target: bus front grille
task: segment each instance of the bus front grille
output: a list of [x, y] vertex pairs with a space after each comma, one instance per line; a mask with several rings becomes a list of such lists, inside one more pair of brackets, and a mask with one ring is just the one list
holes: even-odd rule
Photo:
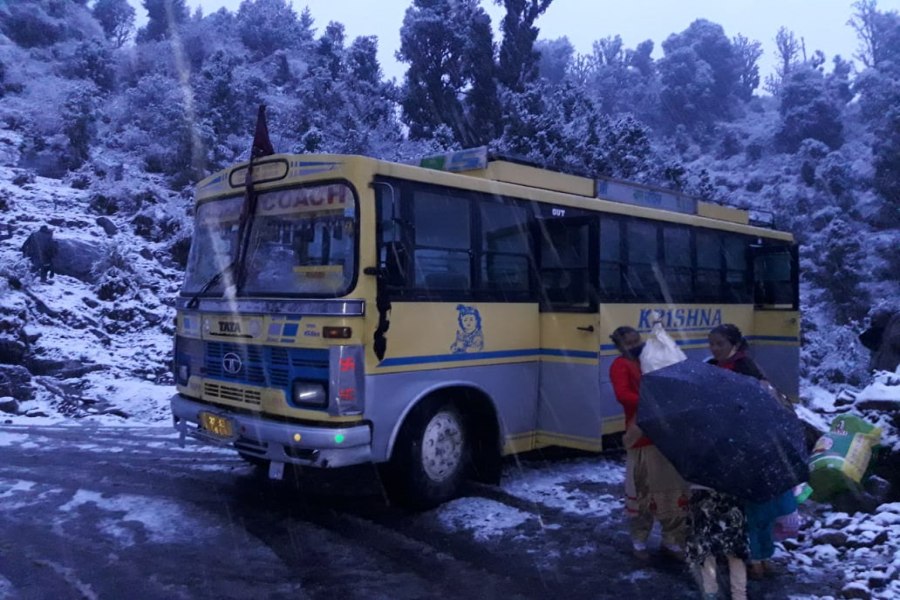
[[204, 372], [206, 376], [230, 383], [289, 390], [292, 380], [297, 379], [327, 382], [329, 378], [329, 355], [327, 349], [294, 348], [207, 341], [205, 345], [204, 358]]
[[259, 391], [253, 390], [248, 390], [230, 385], [210, 382], [205, 382], [203, 392], [205, 397], [238, 402], [258, 407], [261, 403], [261, 395]]

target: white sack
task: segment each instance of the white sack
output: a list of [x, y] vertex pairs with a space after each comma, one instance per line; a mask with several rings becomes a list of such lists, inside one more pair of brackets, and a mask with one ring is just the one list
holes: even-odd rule
[[686, 355], [664, 329], [660, 321], [656, 321], [646, 339], [645, 346], [640, 355], [641, 371], [645, 374], [671, 365], [687, 359]]

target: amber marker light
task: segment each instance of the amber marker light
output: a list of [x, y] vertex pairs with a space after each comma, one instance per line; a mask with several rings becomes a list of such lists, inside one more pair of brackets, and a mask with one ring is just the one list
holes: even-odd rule
[[327, 326], [322, 329], [324, 339], [349, 339], [352, 334], [352, 327], [335, 327]]

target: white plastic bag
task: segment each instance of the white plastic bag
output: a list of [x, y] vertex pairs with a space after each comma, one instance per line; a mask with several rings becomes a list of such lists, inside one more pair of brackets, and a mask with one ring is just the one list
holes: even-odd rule
[[665, 330], [660, 322], [656, 321], [652, 326], [651, 330], [647, 337], [644, 347], [640, 355], [641, 371], [645, 374], [688, 359], [685, 354]]

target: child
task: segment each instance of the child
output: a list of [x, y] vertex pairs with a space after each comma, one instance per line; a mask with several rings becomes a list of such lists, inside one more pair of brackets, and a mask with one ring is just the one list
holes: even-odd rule
[[703, 599], [716, 599], [718, 594], [717, 569], [717, 557], [724, 557], [728, 560], [731, 595], [732, 600], [746, 600], [747, 575], [745, 563], [749, 553], [748, 549], [746, 520], [740, 500], [732, 496], [702, 486], [692, 485], [688, 517], [688, 534], [685, 547], [687, 560], [700, 575]]

